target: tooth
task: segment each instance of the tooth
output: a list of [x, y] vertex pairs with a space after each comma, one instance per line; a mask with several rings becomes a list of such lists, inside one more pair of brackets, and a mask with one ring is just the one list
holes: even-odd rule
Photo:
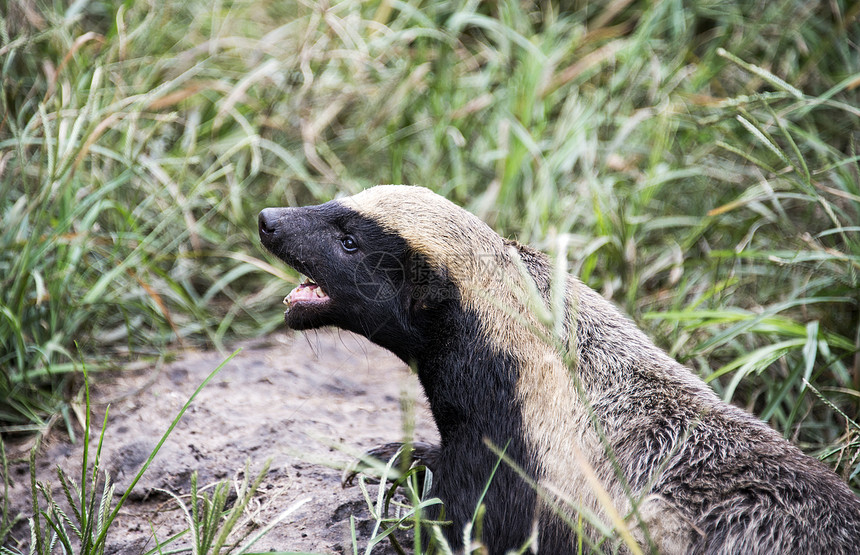
[[289, 300], [289, 296], [286, 296], [283, 300], [283, 304], [290, 308], [291, 304]]

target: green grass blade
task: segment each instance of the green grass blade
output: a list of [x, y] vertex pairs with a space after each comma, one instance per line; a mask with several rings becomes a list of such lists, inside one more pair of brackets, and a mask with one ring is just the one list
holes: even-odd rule
[[122, 506], [134, 487], [148, 468], [160, 449], [191, 404], [200, 392], [241, 350], [242, 349], [238, 349], [230, 355], [215, 369], [206, 378], [196, 389], [183, 406], [166, 431], [161, 438], [144, 464], [138, 472], [113, 510], [107, 519], [105, 528], [99, 535], [93, 543], [94, 548], [99, 549], [105, 540], [106, 533]]

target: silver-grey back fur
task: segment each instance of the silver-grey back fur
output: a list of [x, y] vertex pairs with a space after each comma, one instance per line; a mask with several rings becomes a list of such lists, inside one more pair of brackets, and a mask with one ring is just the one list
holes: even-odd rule
[[574, 288], [579, 308], [576, 318], [578, 376], [634, 496], [650, 495], [640, 512], [661, 552], [738, 554], [811, 553], [860, 553], [860, 501], [830, 468], [804, 454], [761, 421], [742, 410], [722, 402], [701, 380], [654, 345], [636, 326], [599, 295], [579, 283]]

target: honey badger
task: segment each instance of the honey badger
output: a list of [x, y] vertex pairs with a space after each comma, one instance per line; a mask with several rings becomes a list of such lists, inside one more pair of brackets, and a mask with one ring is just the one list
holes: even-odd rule
[[[353, 196], [316, 206], [264, 209], [258, 217], [262, 245], [308, 278], [287, 296], [286, 325], [297, 330], [333, 326], [360, 333], [416, 368], [442, 441], [423, 455], [433, 471], [432, 494], [445, 502], [446, 538], [454, 548], [463, 548], [463, 528], [470, 522], [487, 483], [482, 539], [491, 554], [522, 547], [535, 533], [540, 553], [570, 553], [576, 550], [575, 508], [608, 521], [606, 504], [597, 500], [601, 489], [634, 531], [635, 540], [662, 553], [860, 553], [860, 501], [832, 471], [794, 447], [768, 426], [742, 410], [722, 402], [706, 384], [656, 346], [608, 301], [573, 277], [556, 279], [548, 256], [500, 236], [478, 218], [428, 189], [408, 186], [376, 186]], [[565, 316], [554, 343], [538, 313], [561, 298]], [[512, 464], [500, 463], [487, 443], [500, 447]]]

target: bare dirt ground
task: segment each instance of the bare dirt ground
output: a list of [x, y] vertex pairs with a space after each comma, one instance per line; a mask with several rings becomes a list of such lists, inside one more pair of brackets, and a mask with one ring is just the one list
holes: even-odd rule
[[[256, 521], [263, 525], [297, 502], [308, 500], [256, 544], [252, 551], [286, 551], [324, 553], [353, 553], [349, 529], [350, 515], [355, 515], [359, 549], [363, 553], [373, 522], [359, 487], [341, 488], [339, 466], [354, 460], [352, 456], [331, 445], [341, 445], [355, 453], [403, 438], [401, 398], [416, 400], [416, 439], [436, 442], [436, 431], [415, 376], [399, 359], [364, 339], [346, 332], [324, 331], [304, 334], [284, 333], [242, 345], [243, 349], [202, 391], [172, 433], [122, 509], [117, 522], [108, 534], [108, 553], [143, 553], [155, 547], [152, 529], [160, 542], [187, 527], [178, 503], [161, 489], [181, 495], [189, 493], [191, 473], [197, 470], [199, 486], [237, 477], [249, 458], [254, 476], [269, 458], [272, 464], [253, 504]], [[93, 433], [89, 449], [93, 459], [107, 402], [110, 406], [102, 456], [103, 466], [117, 484], [116, 502], [192, 392], [226, 356], [212, 352], [190, 352], [160, 369], [121, 373], [103, 381], [93, 390]], [[54, 498], [62, 498], [55, 470], [57, 465], [79, 478], [83, 442], [70, 443], [64, 433], [51, 433], [37, 460], [38, 479], [52, 482]], [[30, 516], [29, 471], [26, 463], [10, 467], [12, 486], [10, 497], [14, 510]], [[14, 541], [23, 542], [30, 536], [25, 522], [14, 530]], [[372, 553], [386, 553], [392, 551], [386, 539]]]

